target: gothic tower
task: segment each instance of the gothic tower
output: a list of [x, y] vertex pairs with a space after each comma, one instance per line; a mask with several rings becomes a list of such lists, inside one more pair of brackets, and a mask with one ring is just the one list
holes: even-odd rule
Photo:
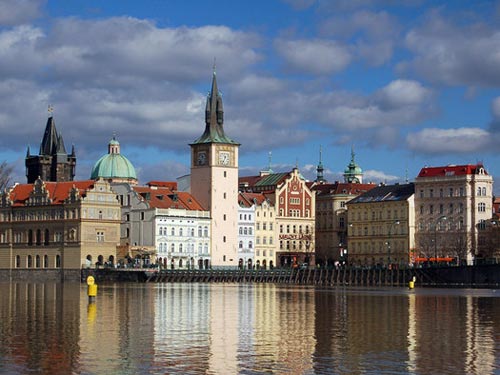
[[25, 160], [27, 183], [34, 183], [39, 177], [44, 181], [56, 182], [73, 181], [75, 175], [76, 159], [75, 151], [73, 145], [71, 154], [67, 154], [62, 136], [57, 132], [54, 119], [52, 113], [50, 112], [38, 155], [31, 155], [29, 146], [28, 148]]
[[218, 90], [215, 69], [214, 68], [211, 91], [207, 96], [205, 114], [205, 132], [191, 144], [191, 193], [211, 215], [211, 261], [213, 267], [236, 267], [238, 263], [237, 231], [238, 197], [238, 152], [240, 144], [227, 137], [224, 130], [223, 106], [221, 94]]

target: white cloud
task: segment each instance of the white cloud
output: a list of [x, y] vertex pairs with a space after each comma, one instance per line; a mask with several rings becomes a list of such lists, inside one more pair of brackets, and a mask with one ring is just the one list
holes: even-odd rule
[[325, 40], [286, 40], [280, 39], [274, 42], [278, 53], [284, 58], [286, 66], [293, 71], [316, 74], [321, 75], [334, 73], [342, 70], [351, 62], [351, 56], [348, 49], [333, 41]]
[[420, 105], [430, 98], [431, 94], [430, 90], [425, 88], [417, 81], [401, 80], [395, 80], [390, 83], [378, 91], [375, 95], [377, 99], [383, 106], [387, 106], [389, 108], [397, 108], [407, 106]]
[[427, 128], [415, 133], [409, 134], [406, 139], [408, 147], [412, 150], [420, 153], [429, 154], [455, 154], [477, 152], [483, 152], [488, 148], [492, 146], [491, 141], [491, 136], [489, 132], [480, 128], [467, 128], [463, 128], [449, 129]]
[[398, 68], [401, 72], [408, 73], [414, 72], [427, 79], [432, 81], [449, 85], [464, 85], [489, 87], [500, 85], [500, 76], [497, 69], [500, 64], [500, 29], [497, 24], [493, 27], [483, 24], [455, 25], [448, 21], [436, 10], [430, 14], [426, 22], [420, 27], [411, 30], [406, 34], [405, 43], [408, 49], [413, 52], [414, 56], [412, 60], [399, 64]]
[[386, 183], [388, 184], [395, 183], [401, 180], [401, 177], [400, 177], [385, 173], [386, 172], [375, 170], [366, 170], [365, 172], [364, 170], [363, 181], [365, 183], [371, 183], [369, 182], [378, 183]]

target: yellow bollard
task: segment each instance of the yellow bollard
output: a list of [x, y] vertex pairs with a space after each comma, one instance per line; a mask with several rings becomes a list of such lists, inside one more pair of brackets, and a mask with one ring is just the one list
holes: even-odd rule
[[414, 278], [410, 281], [409, 282], [409, 289], [413, 289], [416, 281], [416, 277], [412, 277]]
[[89, 303], [91, 303], [95, 301], [95, 297], [97, 296], [97, 284], [95, 284], [95, 280], [94, 277], [90, 276], [87, 279], [88, 290], [87, 291], [88, 293]]

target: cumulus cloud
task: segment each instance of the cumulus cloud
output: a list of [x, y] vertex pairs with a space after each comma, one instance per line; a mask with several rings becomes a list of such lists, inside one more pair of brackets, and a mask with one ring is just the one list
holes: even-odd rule
[[374, 170], [365, 170], [364, 173], [363, 178], [363, 182], [367, 183], [371, 182], [376, 183], [386, 183], [388, 184], [395, 183], [401, 180], [401, 177], [395, 176], [382, 171]]
[[447, 20], [439, 12], [435, 11], [428, 18], [424, 24], [409, 31], [405, 39], [405, 45], [414, 55], [413, 59], [399, 64], [398, 68], [400, 72], [407, 73], [413, 72], [434, 82], [450, 85], [464, 85], [490, 87], [500, 85], [500, 76], [497, 69], [500, 64], [500, 29], [497, 23], [494, 27], [484, 24], [456, 25]]
[[474, 152], [483, 152], [487, 149], [492, 146], [491, 141], [491, 136], [489, 132], [480, 128], [464, 128], [449, 129], [429, 128], [408, 135], [406, 141], [409, 148], [413, 151], [426, 154], [462, 154]]
[[42, 7], [46, 2], [46, 0], [2, 0], [1, 4], [0, 21], [0, 25], [9, 26], [23, 24], [39, 17], [42, 15]]
[[288, 40], [278, 39], [275, 43], [277, 51], [285, 61], [285, 65], [291, 70], [297, 72], [321, 75], [334, 73], [342, 70], [351, 62], [351, 56], [347, 48], [333, 41], [327, 40]]
[[376, 66], [381, 65], [389, 61], [393, 54], [395, 44], [400, 32], [401, 28], [395, 17], [384, 11], [376, 12], [365, 10], [359, 10], [351, 14], [339, 16], [335, 15], [322, 22], [320, 26], [320, 33], [325, 36], [331, 36], [344, 39], [350, 46], [350, 50], [354, 56], [363, 60], [369, 65]]

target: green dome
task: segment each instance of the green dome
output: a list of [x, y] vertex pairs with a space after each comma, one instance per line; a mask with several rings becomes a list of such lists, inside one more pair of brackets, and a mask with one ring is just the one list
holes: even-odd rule
[[114, 138], [108, 143], [108, 153], [100, 158], [95, 164], [91, 173], [91, 179], [95, 179], [102, 178], [106, 179], [137, 180], [135, 169], [131, 162], [124, 156], [120, 154], [120, 149], [119, 142]]

